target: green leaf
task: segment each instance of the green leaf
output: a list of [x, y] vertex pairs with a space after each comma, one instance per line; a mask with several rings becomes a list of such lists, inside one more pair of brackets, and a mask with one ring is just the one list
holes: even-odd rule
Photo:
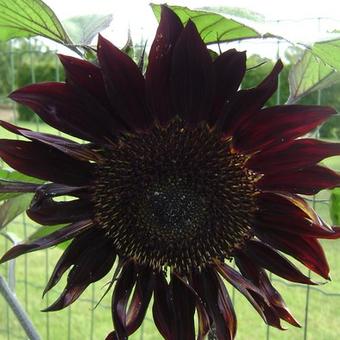
[[334, 69], [324, 63], [309, 50], [306, 49], [301, 59], [295, 64], [291, 68], [288, 79], [289, 83], [290, 93], [288, 100], [288, 104], [296, 103], [304, 96], [314, 91], [323, 89], [332, 85], [340, 81], [340, 76]]
[[329, 65], [339, 71], [340, 71], [340, 38], [332, 40], [322, 42], [318, 42], [313, 45], [312, 49], [312, 53], [317, 56], [325, 63]]
[[[61, 224], [63, 225], [46, 226], [42, 226], [37, 229], [34, 233], [29, 236], [27, 241], [33, 241], [42, 237], [44, 237], [56, 231], [65, 227], [65, 224]], [[70, 243], [72, 241], [66, 241], [57, 245], [58, 248], [62, 249], [66, 249]]]
[[201, 10], [218, 13], [227, 15], [231, 15], [231, 16], [245, 19], [264, 23], [265, 21], [265, 17], [263, 14], [244, 8], [235, 7], [223, 6], [205, 6], [200, 8]]
[[2, 169], [0, 169], [0, 179], [7, 180], [24, 182], [35, 183], [37, 184], [44, 183], [44, 181], [40, 179], [33, 177], [25, 175], [17, 171], [13, 171]]
[[33, 197], [33, 194], [22, 194], [22, 195], [15, 197], [9, 199], [0, 205], [0, 229], [4, 228], [7, 225], [19, 215], [25, 211], [28, 208]]
[[[257, 38], [262, 36], [254, 29], [232, 19], [229, 19], [219, 14], [205, 11], [196, 10], [192, 10], [186, 7], [176, 6], [169, 6], [179, 17], [183, 24], [186, 24], [190, 18], [195, 24], [203, 40], [207, 44], [211, 44], [229, 41], [242, 40], [242, 39]], [[160, 20], [160, 13], [161, 9], [160, 5], [154, 4], [150, 4], [157, 19]]]
[[97, 34], [106, 28], [111, 24], [113, 17], [111, 14], [107, 15], [100, 15], [92, 14], [94, 15], [77, 16], [63, 21], [63, 25], [75, 44], [82, 45], [89, 45]]
[[40, 0], [0, 0], [0, 41], [5, 41], [13, 38], [30, 37], [39, 35], [63, 44], [71, 44], [71, 41], [56, 15], [45, 3]]
[[336, 188], [331, 191], [330, 202], [330, 216], [333, 224], [335, 225], [339, 225], [340, 223], [340, 188]]

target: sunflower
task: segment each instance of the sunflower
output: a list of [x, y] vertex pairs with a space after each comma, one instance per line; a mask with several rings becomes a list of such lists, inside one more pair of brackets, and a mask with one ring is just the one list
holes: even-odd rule
[[[72, 240], [56, 265], [44, 293], [56, 285], [64, 273], [69, 270], [67, 284], [61, 295], [46, 311], [60, 310], [74, 302], [90, 284], [101, 279], [114, 267], [112, 309], [114, 330], [107, 339], [125, 339], [139, 328], [151, 303], [155, 325], [164, 338], [178, 340], [203, 339], [213, 328], [217, 339], [234, 339], [236, 332], [236, 316], [225, 285], [225, 280], [242, 293], [268, 325], [280, 328], [282, 319], [295, 327], [299, 325], [270, 281], [267, 271], [293, 282], [311, 285], [316, 284], [284, 256], [289, 255], [325, 279], [329, 279], [329, 267], [318, 239], [337, 239], [340, 235], [339, 229], [328, 226], [305, 201], [301, 195], [312, 195], [323, 189], [335, 187], [340, 183], [339, 174], [318, 164], [324, 158], [340, 154], [340, 145], [302, 137], [336, 113], [331, 107], [286, 105], [264, 108], [264, 104], [276, 91], [279, 73], [283, 66], [279, 60], [269, 75], [255, 88], [238, 90], [246, 69], [246, 53], [231, 49], [212, 59], [195, 26], [190, 20], [184, 27], [178, 17], [166, 6], [162, 6], [160, 23], [150, 51], [147, 69], [144, 75], [129, 57], [100, 35], [98, 41], [97, 64], [64, 55], [59, 56], [66, 72], [66, 81], [30, 85], [11, 93], [10, 98], [33, 109], [43, 121], [62, 132], [87, 141], [81, 144], [63, 137], [33, 131], [2, 122], [4, 128], [28, 140], [0, 140], [0, 155], [7, 164], [20, 172], [45, 180], [45, 184], [9, 182], [2, 185], [1, 191], [35, 192], [27, 214], [31, 219], [45, 226], [65, 224], [62, 228], [41, 238], [14, 246], [1, 258], [4, 262], [23, 254], [47, 248], [68, 240]], [[239, 271], [229, 264], [234, 261]], [[67, 196], [68, 200], [57, 199]]]

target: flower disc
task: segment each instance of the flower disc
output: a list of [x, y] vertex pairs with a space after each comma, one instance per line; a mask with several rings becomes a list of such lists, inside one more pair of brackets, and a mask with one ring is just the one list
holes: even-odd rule
[[121, 256], [134, 257], [138, 262], [148, 264], [155, 268], [170, 266], [181, 272], [187, 272], [195, 267], [203, 267], [217, 257], [223, 259], [229, 256], [251, 236], [251, 224], [255, 209], [255, 174], [244, 167], [246, 157], [232, 151], [229, 140], [224, 138], [222, 134], [209, 128], [206, 124], [195, 127], [186, 126], [180, 119], [175, 119], [166, 127], [154, 126], [149, 132], [123, 135], [112, 147], [103, 150], [104, 163], [98, 166], [98, 179], [94, 185], [93, 200], [98, 222], [107, 232]]

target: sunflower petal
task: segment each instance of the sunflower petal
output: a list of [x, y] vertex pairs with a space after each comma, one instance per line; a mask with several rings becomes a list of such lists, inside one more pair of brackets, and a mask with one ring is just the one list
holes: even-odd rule
[[87, 187], [83, 187], [71, 186], [55, 183], [47, 183], [42, 185], [41, 185], [37, 188], [35, 196], [32, 201], [32, 205], [36, 204], [36, 201], [39, 201], [43, 199], [47, 199], [66, 195], [76, 197], [88, 197], [88, 194]]
[[243, 251], [258, 265], [281, 277], [286, 279], [290, 281], [305, 284], [313, 285], [315, 284], [310, 278], [306, 276], [294, 265], [271, 247], [261, 242], [253, 240], [247, 242], [246, 248]]
[[15, 258], [21, 255], [38, 250], [45, 249], [65, 241], [71, 239], [90, 228], [93, 224], [91, 220], [86, 220], [77, 222], [56, 231], [48, 235], [38, 239], [25, 243], [19, 244], [13, 247], [8, 251], [4, 255], [0, 260], [0, 263], [2, 263]]
[[50, 306], [44, 310], [45, 312], [52, 311], [56, 311], [64, 308], [68, 306], [76, 300], [90, 284], [99, 280], [105, 276], [112, 268], [115, 258], [115, 254], [110, 243], [106, 239], [104, 242], [96, 243], [91, 247], [84, 251], [77, 259], [74, 266], [69, 273], [66, 287], [58, 299]]
[[79, 138], [91, 141], [100, 144], [107, 144], [110, 140], [114, 139], [119, 128], [118, 123], [114, 121], [111, 114], [101, 104], [98, 100], [77, 89], [65, 83], [49, 82], [37, 84], [29, 85], [22, 88], [11, 93], [9, 97], [13, 100], [29, 107], [34, 111], [48, 124], [61, 131]]
[[235, 130], [233, 138], [233, 146], [238, 150], [249, 153], [288, 141], [304, 135], [315, 128], [331, 116], [337, 113], [335, 110], [329, 107], [300, 105], [283, 105], [263, 109], [255, 113], [252, 118], [246, 121]]
[[27, 175], [59, 183], [74, 185], [82, 185], [87, 184], [91, 181], [93, 173], [93, 165], [87, 162], [77, 160], [67, 155], [62, 152], [51, 147], [37, 142], [31, 142], [1, 139], [0, 142], [0, 157], [13, 168]]
[[158, 119], [161, 124], [166, 124], [174, 115], [171, 105], [170, 96], [170, 82], [171, 60], [175, 44], [183, 28], [183, 26], [176, 14], [165, 5], [161, 5], [161, 17], [154, 41], [151, 47], [149, 57], [149, 61], [145, 77], [146, 92], [148, 103], [154, 116]]
[[134, 263], [131, 260], [129, 263], [125, 264], [115, 286], [112, 298], [112, 316], [114, 327], [117, 333], [118, 337], [123, 339], [127, 338], [127, 307], [129, 298], [132, 292], [133, 287], [136, 282], [136, 271]]
[[44, 290], [43, 295], [44, 295], [52, 288], [58, 283], [65, 271], [73, 265], [75, 265], [77, 261], [83, 253], [87, 251], [87, 249], [97, 241], [98, 235], [98, 230], [93, 231], [91, 229], [75, 237], [71, 243], [66, 249], [62, 255], [59, 259], [56, 265]]
[[176, 326], [174, 311], [174, 307], [170, 292], [170, 288], [165, 278], [163, 273], [157, 274], [154, 295], [154, 301], [152, 310], [153, 312], [153, 318], [156, 326], [158, 330], [165, 339], [170, 340], [175, 340], [175, 335], [177, 331]]
[[80, 295], [84, 292], [88, 285], [84, 284], [82, 285], [72, 285], [69, 287], [65, 288], [65, 289], [60, 296], [53, 304], [46, 308], [41, 311], [43, 312], [58, 311], [68, 306], [78, 299]]
[[144, 79], [137, 65], [125, 53], [121, 51], [107, 40], [99, 34], [98, 43], [98, 50], [97, 54], [105, 84], [108, 96], [115, 111], [128, 126], [133, 129], [146, 129], [151, 123], [151, 116], [147, 110], [145, 99], [145, 88]]
[[299, 170], [293, 170], [275, 174], [265, 175], [257, 182], [257, 187], [260, 189], [274, 191], [279, 191], [310, 195], [316, 194], [321, 190], [334, 188], [340, 184], [340, 176], [332, 170], [322, 166], [316, 165]]
[[106, 340], [122, 340], [121, 337], [120, 339], [116, 331], [112, 331], [114, 332], [109, 333], [105, 339]]
[[29, 183], [17, 181], [13, 181], [0, 179], [0, 193], [20, 193], [18, 192], [27, 193], [34, 193], [40, 186], [40, 184]]
[[253, 295], [259, 304], [263, 306], [264, 315], [265, 315], [267, 323], [277, 328], [282, 329], [280, 319], [284, 320], [289, 323], [296, 327], [301, 327], [297, 320], [294, 318], [286, 306], [284, 301], [279, 293], [275, 289], [272, 285], [265, 271], [261, 268], [249, 257], [245, 253], [240, 253], [235, 257], [235, 261], [242, 274], [251, 281], [262, 290], [270, 304], [269, 306], [261, 300], [259, 296]]
[[332, 229], [333, 233], [328, 235], [324, 235], [321, 237], [319, 238], [326, 239], [339, 239], [340, 237], [340, 227], [332, 227]]
[[324, 159], [331, 156], [340, 155], [340, 143], [329, 143], [313, 139], [309, 139], [298, 139], [288, 143], [283, 143], [264, 150], [252, 156], [248, 161], [246, 165], [249, 168], [260, 173], [267, 174], [282, 172], [289, 170], [296, 170], [312, 166]]
[[297, 235], [290, 235], [287, 238], [287, 234], [279, 231], [274, 232], [268, 231], [264, 232], [255, 228], [255, 233], [262, 241], [283, 252], [295, 258], [308, 268], [324, 278], [329, 280], [329, 267], [323, 250], [319, 242], [314, 238]]
[[195, 272], [192, 278], [192, 285], [204, 303], [207, 311], [212, 320], [214, 325], [215, 325], [217, 338], [221, 340], [231, 340], [235, 338], [237, 322], [236, 317], [231, 300], [224, 284], [214, 269], [208, 269], [198, 274]]
[[273, 232], [277, 230], [280, 231], [304, 236], [317, 237], [327, 236], [333, 234], [333, 230], [326, 225], [316, 214], [311, 207], [300, 198], [292, 196], [288, 196], [281, 194], [267, 192], [259, 194], [257, 198], [258, 211], [253, 226], [264, 232], [268, 230]]
[[221, 263], [216, 263], [216, 268], [220, 275], [242, 293], [252, 305], [263, 319], [265, 319], [261, 306], [258, 304], [251, 293], [252, 292], [262, 297], [265, 302], [266, 298], [263, 294], [261, 290], [256, 287], [253, 283], [245, 278], [235, 270], [229, 266], [225, 264], [220, 262]]
[[192, 21], [189, 20], [178, 39], [173, 51], [171, 74], [171, 94], [175, 112], [187, 122], [194, 125], [202, 121], [209, 119], [209, 114], [212, 107], [212, 98], [214, 91], [214, 77], [211, 57], [196, 28]]
[[1, 126], [9, 131], [27, 138], [33, 141], [38, 141], [53, 147], [62, 152], [77, 159], [86, 161], [91, 160], [96, 160], [97, 156], [85, 145], [77, 143], [63, 137], [57, 136], [51, 134], [43, 133], [32, 131], [28, 129], [16, 126], [7, 122], [0, 120], [0, 126]]
[[278, 75], [281, 71], [283, 67], [283, 63], [279, 60], [276, 64], [271, 72], [257, 87], [239, 91], [232, 99], [229, 104], [225, 106], [223, 114], [219, 118], [216, 124], [227, 136], [232, 136], [237, 126], [243, 126], [244, 122], [248, 121], [251, 117], [253, 120], [256, 113], [274, 93], [276, 91], [278, 83]]
[[58, 54], [59, 59], [63, 65], [65, 72], [66, 82], [72, 86], [79, 88], [86, 91], [90, 95], [94, 97], [99, 99], [100, 103], [103, 104], [112, 114], [112, 109], [110, 105], [109, 100], [106, 94], [104, 81], [102, 75], [100, 68], [94, 64], [85, 60], [69, 56]]
[[228, 103], [235, 94], [240, 85], [246, 70], [246, 52], [239, 52], [234, 49], [230, 49], [217, 57], [214, 62], [213, 65], [215, 77], [215, 91], [213, 107], [210, 118], [210, 123], [214, 124], [222, 113], [222, 110], [225, 104]]
[[149, 305], [153, 291], [155, 282], [154, 276], [151, 270], [147, 268], [139, 268], [135, 287], [128, 310], [126, 321], [126, 326], [127, 334], [129, 335], [135, 332], [139, 328], [145, 317], [147, 309]]
[[45, 225], [50, 225], [63, 224], [75, 222], [81, 220], [89, 219], [93, 217], [93, 205], [89, 200], [78, 199], [70, 201], [61, 202], [50, 199], [43, 200], [39, 200], [39, 204], [36, 200], [30, 207], [27, 211], [27, 215], [33, 220], [40, 224]]
[[172, 274], [176, 275], [177, 279], [186, 287], [187, 291], [188, 294], [192, 295], [193, 299], [194, 298], [197, 310], [198, 324], [198, 335], [197, 340], [203, 340], [209, 331], [210, 327], [210, 323], [209, 316], [203, 304], [201, 299], [190, 283], [190, 280], [185, 279], [175, 272]]
[[177, 325], [177, 331], [176, 338], [179, 339], [195, 340], [195, 328], [194, 324], [195, 302], [195, 297], [189, 289], [178, 279], [176, 275], [172, 275], [170, 283], [170, 288], [171, 288], [174, 306], [175, 318]]

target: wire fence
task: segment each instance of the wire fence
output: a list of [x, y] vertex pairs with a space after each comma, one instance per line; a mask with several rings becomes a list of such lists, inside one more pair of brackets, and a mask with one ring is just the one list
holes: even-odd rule
[[[104, 279], [88, 288], [75, 304], [65, 310], [55, 313], [43, 313], [39, 311], [52, 303], [63, 290], [65, 279], [42, 300], [41, 294], [48, 280], [54, 265], [63, 250], [56, 248], [51, 250], [30, 254], [0, 266], [0, 275], [5, 278], [9, 288], [13, 291], [39, 333], [41, 339], [54, 340], [103, 339], [112, 328], [110, 305], [110, 297], [106, 296], [100, 305], [95, 306], [105, 290], [105, 285], [109, 279]], [[272, 279], [303, 327], [302, 329], [290, 329], [286, 332], [280, 332], [270, 327], [265, 326], [240, 295], [232, 287], [232, 297], [239, 319], [239, 331], [238, 339], [336, 339], [340, 337], [338, 326], [340, 303], [340, 260], [339, 243], [324, 242], [333, 272], [334, 282], [319, 286], [305, 286], [286, 282], [272, 275]], [[36, 62], [39, 57], [51, 59], [53, 73], [50, 80], [60, 81], [63, 77], [61, 67], [55, 51], [36, 49], [37, 40], [27, 41], [23, 49], [18, 49], [18, 42], [14, 41], [5, 48], [0, 47], [0, 60], [6, 60], [8, 67], [2, 70], [1, 79], [7, 78], [8, 92], [14, 90], [18, 85], [21, 72], [29, 72], [29, 82], [34, 83], [39, 80], [41, 75]], [[9, 225], [4, 231], [8, 237], [0, 237], [0, 253], [4, 253], [13, 243], [25, 239], [39, 227], [23, 214]], [[26, 339], [27, 337], [12, 312], [7, 302], [0, 298], [0, 339]], [[2, 88], [0, 100], [0, 118], [16, 122], [21, 117], [14, 105], [4, 95]], [[149, 313], [141, 329], [130, 339], [148, 340], [161, 338], [153, 326], [152, 318]], [[309, 202], [328, 221], [329, 193], [322, 193]], [[36, 130], [51, 131], [36, 118], [28, 124]], [[316, 17], [313, 21], [319, 31], [324, 20]], [[276, 102], [280, 105], [281, 89], [280, 84], [276, 96]], [[274, 47], [278, 56], [283, 52], [278, 42]], [[322, 90], [316, 94], [318, 105], [322, 103]]]

